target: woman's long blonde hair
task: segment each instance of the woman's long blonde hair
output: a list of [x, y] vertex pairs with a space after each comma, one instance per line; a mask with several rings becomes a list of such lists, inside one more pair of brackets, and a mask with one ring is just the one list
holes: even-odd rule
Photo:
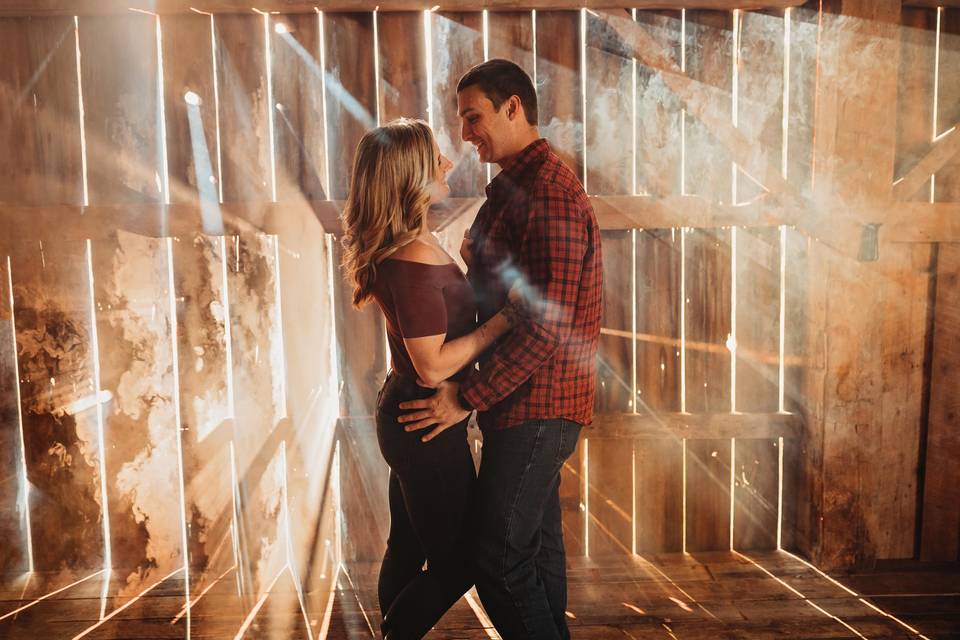
[[419, 120], [401, 118], [370, 131], [361, 140], [356, 150], [349, 193], [342, 215], [344, 234], [342, 241], [344, 252], [343, 267], [354, 286], [353, 305], [359, 308], [369, 300], [378, 264], [417, 237], [424, 226], [430, 201], [429, 186], [434, 178], [434, 153], [432, 132], [427, 124]]

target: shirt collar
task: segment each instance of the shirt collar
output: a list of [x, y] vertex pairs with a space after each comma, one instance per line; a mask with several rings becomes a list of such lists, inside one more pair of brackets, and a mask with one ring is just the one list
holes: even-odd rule
[[546, 139], [540, 138], [530, 144], [514, 157], [486, 187], [486, 192], [489, 198], [492, 191], [498, 190], [503, 186], [518, 184], [522, 184], [526, 176], [531, 170], [539, 167], [550, 151], [550, 146]]

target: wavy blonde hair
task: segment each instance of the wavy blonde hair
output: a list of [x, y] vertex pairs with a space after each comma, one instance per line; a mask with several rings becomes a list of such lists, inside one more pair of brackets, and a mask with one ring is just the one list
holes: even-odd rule
[[359, 142], [355, 155], [348, 198], [341, 216], [344, 230], [342, 242], [344, 250], [343, 268], [354, 287], [352, 304], [358, 308], [369, 301], [379, 263], [416, 238], [425, 224], [430, 200], [429, 187], [434, 178], [434, 162], [433, 136], [429, 127], [424, 121], [401, 118], [370, 131]]

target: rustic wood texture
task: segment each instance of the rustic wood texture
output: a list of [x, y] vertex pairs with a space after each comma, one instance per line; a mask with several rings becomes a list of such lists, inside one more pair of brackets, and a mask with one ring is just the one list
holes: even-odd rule
[[428, 93], [426, 69], [426, 51], [424, 14], [418, 12], [377, 12], [380, 83], [377, 93], [380, 106], [380, 119], [383, 124], [399, 117], [428, 119]]
[[[164, 104], [167, 150], [167, 162], [170, 184], [170, 202], [189, 204], [200, 207], [201, 211], [218, 211], [220, 163], [217, 105], [214, 74], [213, 17], [192, 13], [161, 18], [162, 47], [164, 54]], [[218, 231], [219, 216], [215, 215], [209, 221], [204, 218], [204, 226], [211, 234]], [[193, 92], [201, 102], [197, 105], [189, 105], [185, 98], [188, 92]]]
[[683, 539], [683, 446], [680, 438], [651, 441], [634, 441], [633, 452], [634, 457], [636, 528], [636, 549], [638, 553], [682, 552]]
[[591, 437], [595, 439], [607, 438], [637, 440], [677, 440], [687, 438], [719, 439], [740, 438], [775, 439], [781, 437], [789, 439], [797, 438], [802, 434], [803, 420], [801, 416], [787, 413], [763, 414], [730, 413], [706, 414], [647, 412], [643, 414], [600, 414], [595, 416], [591, 429]]
[[[778, 227], [735, 229], [737, 246], [735, 257], [736, 301], [736, 395], [735, 410], [745, 412], [776, 412], [779, 407], [780, 292], [781, 284], [780, 261], [781, 233]], [[797, 325], [791, 322], [791, 330]]]
[[[952, 127], [956, 126], [960, 127], [960, 7], [942, 9], [941, 16], [940, 54], [938, 92], [938, 101], [937, 136], [941, 135]], [[960, 138], [956, 137], [960, 129], [954, 129], [952, 137], [952, 155], [937, 172], [935, 195], [935, 202], [960, 202]], [[940, 144], [948, 143], [945, 135]]]
[[686, 287], [685, 312], [686, 340], [704, 343], [717, 347], [709, 351], [688, 350], [686, 354], [686, 410], [695, 413], [714, 413], [731, 410], [731, 372], [728, 339], [731, 333], [731, 282], [730, 229], [716, 229], [712, 230], [685, 230]]
[[472, 67], [484, 60], [482, 12], [432, 12], [430, 16], [431, 21], [432, 75], [433, 80], [431, 109], [433, 126], [440, 150], [453, 162], [454, 167], [447, 177], [451, 196], [478, 196], [484, 193], [483, 188], [486, 183], [487, 169], [481, 164], [474, 147], [461, 139], [461, 123], [457, 109], [456, 88], [461, 76]]
[[491, 58], [504, 58], [517, 63], [533, 80], [536, 72], [536, 63], [533, 53], [535, 25], [533, 16], [531, 11], [489, 11], [488, 16], [488, 25], [489, 53]]
[[573, 11], [537, 11], [537, 21], [536, 64], [540, 131], [560, 157], [577, 176], [583, 176], [584, 168], [582, 130], [584, 119], [582, 104], [580, 34], [581, 13]]
[[927, 434], [920, 556], [923, 560], [956, 561], [960, 556], [960, 513], [956, 507], [958, 503], [958, 469], [956, 461], [960, 445], [957, 426], [958, 412], [957, 371], [960, 361], [960, 337], [957, 332], [960, 325], [960, 244], [941, 244], [938, 250], [931, 372], [929, 421]]
[[633, 528], [636, 524], [633, 512], [633, 497], [634, 485], [631, 470], [633, 462], [633, 448], [630, 442], [590, 438], [589, 447], [589, 509], [585, 516], [589, 518], [588, 527], [590, 544], [586, 554], [632, 553]]
[[156, 17], [132, 13], [125, 16], [89, 17], [79, 21], [79, 44], [82, 54], [80, 58], [87, 150], [89, 197], [90, 203], [113, 204], [155, 202], [164, 202], [162, 146], [159, 123], [160, 108], [157, 84], [158, 67]]
[[731, 503], [731, 440], [688, 440], [686, 442], [686, 529], [685, 550], [689, 552], [730, 549]]
[[739, 438], [735, 440], [734, 480], [733, 549], [768, 550], [777, 548], [777, 532], [779, 516], [778, 500], [779, 494], [779, 460], [778, 441]]
[[0, 161], [0, 203], [25, 205], [80, 204], [83, 200], [79, 111], [74, 22], [72, 18], [5, 18], [0, 21], [0, 39], [3, 43], [5, 63], [0, 71], [0, 102], [6, 106], [0, 111], [0, 136], [16, 154], [5, 154]]
[[[632, 318], [634, 302], [633, 285], [635, 276], [631, 270], [634, 247], [634, 234], [629, 230], [602, 233], [604, 284], [601, 323], [606, 332], [600, 336], [598, 356], [598, 380], [595, 411], [599, 413], [632, 411], [634, 407], [633, 390], [633, 375]], [[620, 335], [611, 335], [610, 330], [617, 331]]]
[[[681, 122], [683, 115], [680, 103], [675, 95], [664, 83], [663, 79], [657, 71], [638, 61], [637, 65], [636, 124], [636, 168], [638, 192], [658, 196], [680, 195], [680, 176], [682, 151]], [[653, 40], [670, 53], [670, 59], [678, 68], [681, 63], [682, 31], [682, 19], [680, 10], [665, 11], [638, 11], [636, 18], [637, 23]]]
[[635, 401], [637, 413], [644, 414], [653, 411], [680, 411], [680, 306], [680, 273], [681, 269], [680, 230], [643, 230], [636, 233], [636, 279], [637, 295], [636, 304], [637, 324], [636, 363], [637, 395]]
[[298, 14], [272, 17], [270, 34], [274, 107], [273, 109], [278, 200], [323, 200], [326, 196], [326, 161], [323, 109], [324, 97], [320, 50], [319, 21], [317, 14]]
[[790, 53], [788, 60], [789, 68], [788, 74], [789, 102], [787, 108], [787, 171], [785, 176], [791, 185], [796, 185], [799, 193], [807, 196], [812, 192], [813, 152], [817, 82], [817, 46], [819, 15], [817, 8], [809, 5], [791, 9], [789, 19]]

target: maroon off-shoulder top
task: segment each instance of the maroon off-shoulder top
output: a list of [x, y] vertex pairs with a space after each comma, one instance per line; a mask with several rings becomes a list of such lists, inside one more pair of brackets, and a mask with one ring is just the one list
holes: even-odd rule
[[[477, 308], [473, 289], [456, 263], [438, 265], [395, 259], [386, 259], [378, 266], [372, 294], [385, 316], [393, 370], [401, 376], [416, 380], [417, 374], [402, 339], [446, 334], [445, 342], [462, 336], [475, 329]], [[454, 375], [452, 379], [461, 380], [471, 368], [472, 364]]]

